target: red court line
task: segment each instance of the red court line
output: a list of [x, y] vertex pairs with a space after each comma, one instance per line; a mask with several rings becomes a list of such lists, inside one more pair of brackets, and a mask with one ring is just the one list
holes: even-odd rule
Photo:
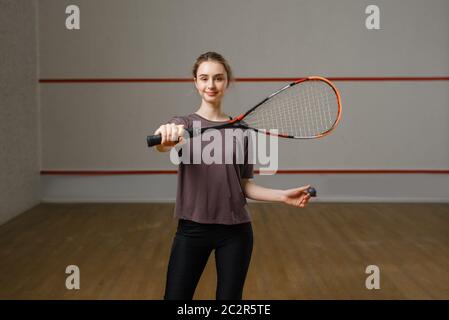
[[[49, 78], [39, 79], [39, 83], [179, 83], [192, 82], [192, 78], [71, 78], [63, 79]], [[373, 81], [449, 81], [449, 76], [430, 76], [428, 77], [328, 77], [326, 78], [332, 81], [350, 81], [354, 82]], [[245, 78], [235, 78], [236, 82], [291, 82], [305, 77], [298, 77], [294, 78], [290, 77], [261, 77], [257, 78], [253, 77], [249, 77]]]
[[[39, 79], [39, 83], [174, 83], [191, 82], [192, 78], [80, 78], [76, 79]], [[426, 169], [410, 170], [380, 170], [376, 169], [362, 170], [348, 170], [278, 170], [275, 174], [449, 174], [449, 170], [430, 170]], [[115, 170], [111, 171], [106, 170], [98, 171], [74, 170], [76, 171], [60, 170], [43, 170], [40, 175], [134, 175], [172, 174], [176, 174], [178, 170], [155, 170], [133, 171], [119, 171]], [[429, 81], [449, 81], [449, 76], [440, 76], [436, 77], [327, 77], [332, 81]], [[305, 77], [289, 78], [236, 78], [236, 82], [285, 82], [294, 81]], [[259, 174], [259, 170], [255, 170], [255, 174]]]
[[[280, 170], [276, 171], [276, 174], [449, 174], [449, 170], [416, 169], [414, 170], [397, 170], [375, 169], [343, 169], [339, 170], [335, 169], [330, 169], [328, 170]], [[70, 175], [85, 175], [89, 176], [110, 175], [145, 175], [168, 174], [177, 174], [177, 170], [43, 170], [39, 173], [42, 175], [61, 175], [65, 176]], [[254, 170], [254, 173], [260, 174], [260, 170]]]
[[76, 79], [39, 79], [39, 83], [162, 83], [166, 82], [170, 83], [187, 82], [192, 82], [192, 78], [80, 78]]

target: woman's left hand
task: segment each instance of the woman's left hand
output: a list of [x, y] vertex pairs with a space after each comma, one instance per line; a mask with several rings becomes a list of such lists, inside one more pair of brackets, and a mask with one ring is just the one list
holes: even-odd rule
[[302, 208], [306, 206], [308, 202], [311, 197], [307, 190], [310, 186], [311, 185], [309, 185], [301, 187], [285, 190], [283, 190], [283, 195], [282, 199], [284, 203], [297, 207], [301, 207]]

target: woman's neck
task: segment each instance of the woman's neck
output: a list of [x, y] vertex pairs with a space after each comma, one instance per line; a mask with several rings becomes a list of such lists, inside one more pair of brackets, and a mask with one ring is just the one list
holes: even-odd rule
[[214, 105], [203, 101], [200, 107], [196, 112], [198, 114], [204, 118], [205, 118], [212, 121], [218, 121], [227, 120], [229, 119], [227, 115], [223, 113], [221, 109], [221, 105]]

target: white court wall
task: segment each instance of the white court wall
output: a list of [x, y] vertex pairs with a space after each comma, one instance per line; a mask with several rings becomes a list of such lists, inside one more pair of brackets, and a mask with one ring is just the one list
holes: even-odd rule
[[[78, 1], [42, 0], [39, 4], [39, 58], [41, 79], [100, 78], [189, 78], [192, 63], [200, 53], [210, 50], [221, 52], [230, 62], [237, 77], [300, 77], [310, 75], [333, 77], [434, 77], [449, 75], [448, 1], [419, 1], [415, 0], [375, 1], [381, 11], [381, 30], [365, 29], [365, 9], [372, 1], [287, 1], [254, 0], [238, 1], [173, 1]], [[449, 81], [350, 81], [336, 83], [342, 95], [343, 113], [341, 124], [333, 134], [321, 140], [303, 141], [280, 141], [279, 169], [300, 170], [353, 170], [374, 169], [449, 170]], [[145, 137], [173, 115], [192, 113], [200, 102], [190, 83], [120, 83], [41, 83], [42, 170], [175, 170], [167, 156], [146, 148]], [[449, 178], [448, 174], [332, 175], [310, 175], [283, 175], [256, 177], [264, 186], [285, 187], [311, 183], [319, 187], [321, 201], [449, 201]], [[162, 201], [174, 199], [176, 183], [174, 175], [74, 176], [42, 176], [42, 199], [49, 201]], [[239, 82], [230, 89], [224, 103], [225, 111], [235, 116], [275, 89], [284, 86], [283, 82]], [[65, 28], [65, 6], [76, 3], [81, 11], [81, 30], [70, 31]]]

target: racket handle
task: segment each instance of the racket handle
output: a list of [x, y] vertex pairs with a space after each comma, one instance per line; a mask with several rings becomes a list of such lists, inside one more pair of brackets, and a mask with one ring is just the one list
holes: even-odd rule
[[156, 135], [153, 135], [147, 136], [147, 141], [148, 147], [152, 147], [161, 144], [162, 139], [160, 134]]
[[[147, 143], [148, 147], [151, 147], [162, 144], [161, 143], [162, 139], [160, 134], [156, 135], [151, 135], [147, 136]], [[200, 130], [195, 131], [191, 128], [187, 129], [185, 129], [185, 131], [191, 139], [192, 138], [195, 132], [195, 135], [203, 132], [204, 128]], [[180, 139], [181, 138], [178, 138], [178, 143]]]
[[312, 197], [316, 197], [317, 193], [315, 188], [311, 187], [310, 186], [307, 190], [307, 193]]
[[[160, 134], [156, 135], [153, 135], [147, 136], [147, 143], [148, 147], [151, 147], [162, 144], [161, 143], [162, 139]], [[179, 139], [178, 140], [179, 142]]]

